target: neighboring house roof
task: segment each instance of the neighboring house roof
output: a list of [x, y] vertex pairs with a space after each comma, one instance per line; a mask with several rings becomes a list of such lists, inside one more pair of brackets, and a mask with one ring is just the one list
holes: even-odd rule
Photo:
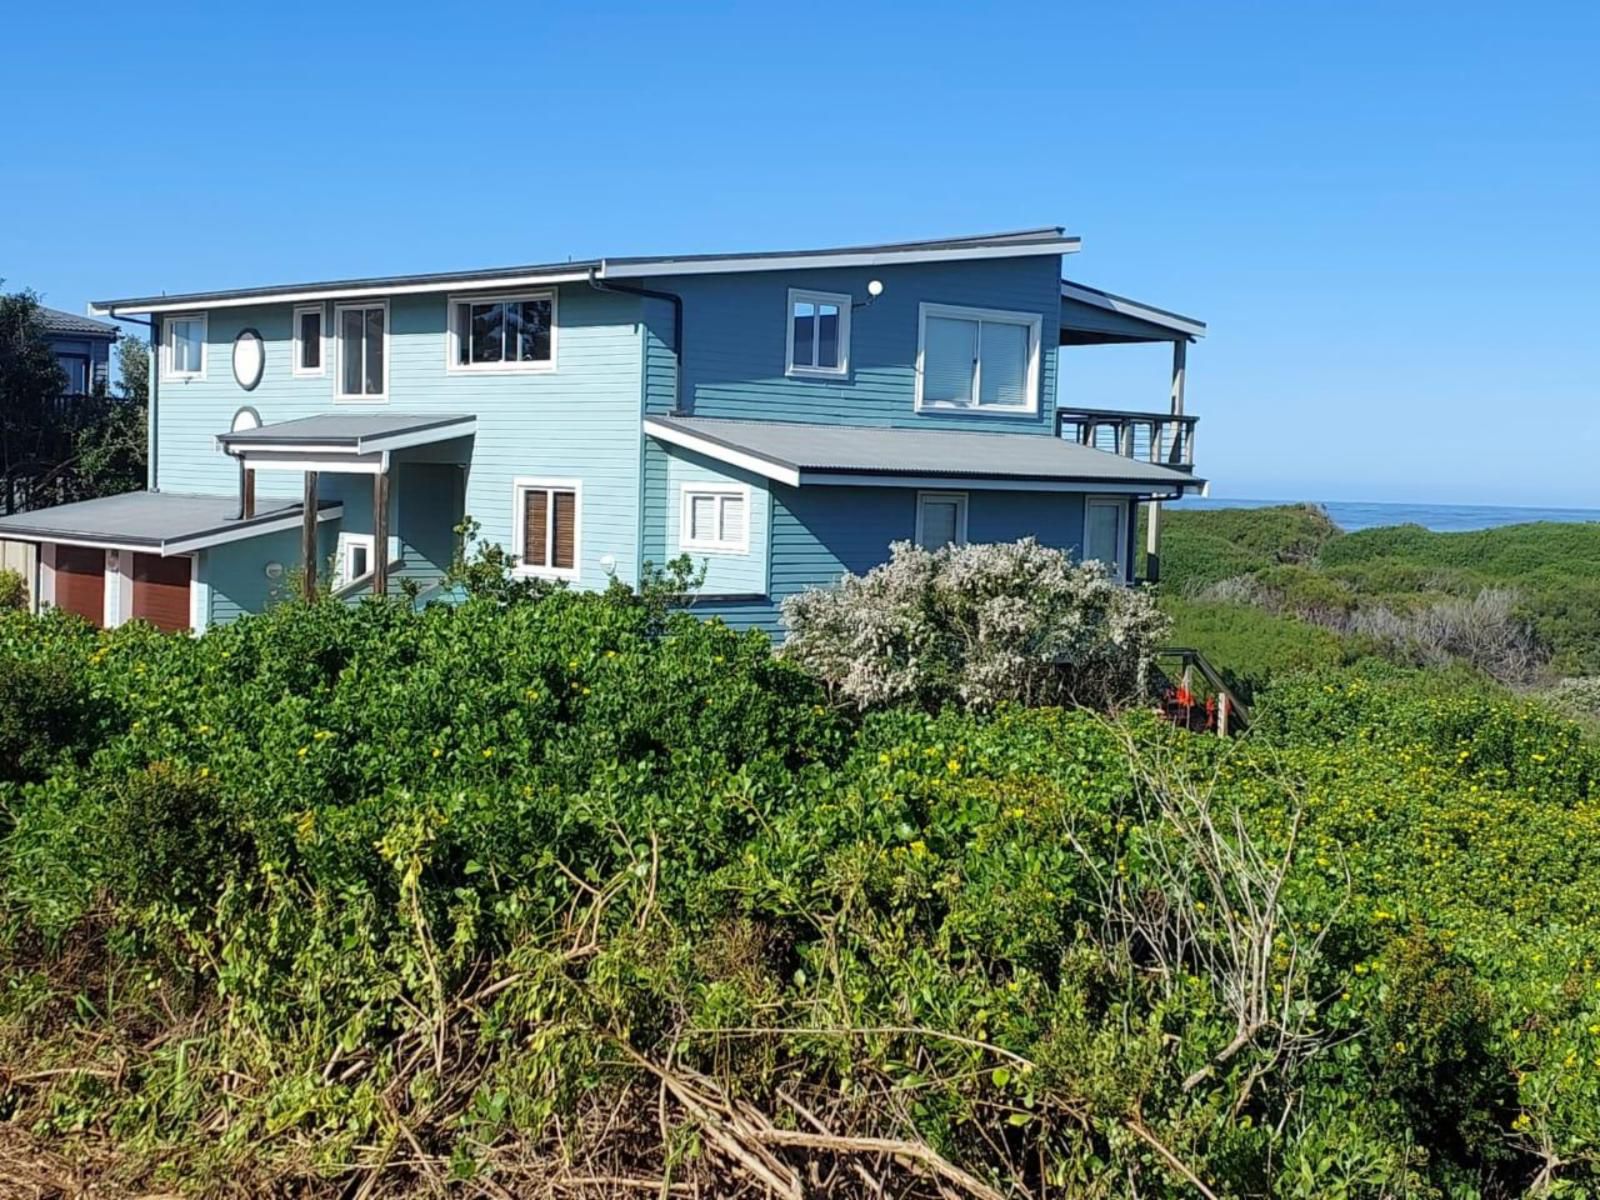
[[1068, 280], [1062, 280], [1061, 291], [1063, 299], [1074, 300], [1191, 337], [1203, 337], [1207, 331], [1204, 322], [1132, 299]]
[[812, 483], [855, 483], [907, 486], [915, 479], [992, 481], [992, 486], [1069, 484], [1077, 491], [1098, 487], [1168, 494], [1202, 490], [1205, 482], [1183, 471], [1144, 462], [1042, 434], [810, 424], [706, 418], [647, 416], [644, 431], [657, 439], [796, 487]]
[[[240, 497], [140, 491], [62, 505], [0, 518], [0, 538], [82, 545], [166, 555], [178, 554], [300, 526], [302, 505], [296, 502], [260, 508], [252, 519], [236, 519]], [[342, 506], [326, 500], [319, 505], [318, 520], [328, 520], [341, 515]]]
[[1081, 240], [1054, 226], [913, 242], [881, 243], [824, 249], [712, 254], [599, 258], [548, 264], [468, 271], [376, 277], [229, 290], [96, 301], [91, 307], [101, 313], [174, 311], [186, 308], [242, 306], [267, 300], [288, 301], [436, 291], [455, 286], [519, 286], [583, 281], [589, 278], [619, 280], [654, 276], [879, 265], [1065, 254], [1078, 250]]
[[301, 453], [364, 454], [384, 452], [471, 435], [476, 429], [476, 417], [470, 414], [367, 413], [335, 412], [216, 434], [218, 447], [231, 451], [258, 450], [262, 451], [289, 450]]
[[120, 330], [115, 324], [41, 305], [38, 310], [47, 333], [53, 337], [66, 337], [115, 340], [120, 336]]

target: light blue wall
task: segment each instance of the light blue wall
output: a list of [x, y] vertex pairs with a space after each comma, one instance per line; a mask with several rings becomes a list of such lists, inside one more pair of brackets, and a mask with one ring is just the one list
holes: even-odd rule
[[[294, 584], [293, 573], [298, 571], [301, 559], [299, 530], [290, 530], [214, 547], [201, 553], [200, 576], [209, 588], [209, 623], [213, 625], [229, 622], [243, 615], [262, 611], [270, 604], [286, 598]], [[323, 522], [318, 530], [324, 563], [334, 550], [334, 522]], [[268, 579], [265, 568], [274, 561], [285, 569], [277, 580]]]
[[712, 462], [700, 456], [674, 449], [665, 457], [665, 491], [661, 507], [665, 560], [673, 559], [683, 552], [680, 543], [683, 486], [695, 482], [736, 483], [749, 488], [749, 550], [744, 555], [689, 551], [697, 570], [705, 568], [705, 579], [699, 594], [762, 595], [768, 588], [770, 501], [767, 479]]
[[[394, 296], [390, 309], [389, 399], [385, 404], [335, 403], [331, 343], [324, 356], [329, 373], [313, 378], [292, 375], [291, 304], [214, 310], [208, 315], [207, 378], [160, 381], [157, 432], [158, 486], [164, 490], [224, 494], [237, 489], [235, 463], [214, 449], [214, 435], [227, 429], [237, 408], [252, 405], [268, 423], [334, 411], [462, 412], [477, 415], [478, 432], [470, 448], [464, 507], [481, 525], [481, 538], [512, 548], [513, 480], [519, 477], [580, 478], [583, 482], [581, 587], [604, 587], [608, 578], [600, 559], [610, 555], [622, 580], [633, 582], [638, 559], [641, 379], [643, 372], [639, 301], [631, 296], [599, 293], [583, 285], [559, 288], [555, 371], [517, 374], [460, 374], [445, 371], [446, 295]], [[243, 328], [256, 328], [266, 343], [266, 367], [260, 384], [248, 393], [234, 381], [231, 368], [232, 341]], [[298, 498], [303, 484], [298, 472], [259, 472], [258, 496]], [[369, 478], [324, 476], [324, 496], [343, 496], [347, 489], [371, 487]], [[416, 513], [434, 499], [400, 495], [403, 480], [395, 479], [397, 514]], [[436, 536], [415, 547], [429, 563], [439, 554]], [[441, 527], [447, 529], [460, 519], [460, 500]], [[443, 475], [428, 475], [423, 488], [441, 486]], [[436, 498], [441, 511], [451, 503], [448, 494]]]
[[[710, 599], [696, 603], [694, 611], [707, 615], [719, 615], [733, 625], [780, 632], [779, 607], [784, 598], [807, 588], [833, 585], [844, 573], [862, 574], [889, 559], [889, 543], [914, 538], [917, 489], [816, 486], [798, 489], [774, 483], [772, 488], [770, 589], [766, 601], [718, 602]], [[1084, 497], [1077, 493], [976, 490], [968, 492], [968, 537], [971, 542], [1013, 541], [1032, 535], [1042, 544], [1080, 554], [1083, 533]]]
[[[1059, 256], [1002, 260], [842, 269], [669, 277], [645, 281], [650, 287], [679, 293], [685, 301], [685, 406], [696, 416], [895, 426], [930, 426], [1040, 433], [1053, 432], [1057, 328], [1060, 310]], [[1041, 401], [1037, 414], [1025, 417], [959, 413], [916, 413], [914, 401], [920, 305], [923, 301], [1039, 314], [1041, 321]], [[789, 288], [848, 293], [865, 302], [871, 278], [886, 284], [881, 298], [851, 313], [850, 374], [840, 381], [794, 378], [785, 376]], [[670, 339], [670, 306], [652, 301], [650, 322], [664, 342]], [[650, 411], [663, 412], [670, 408], [670, 374], [665, 373], [650, 395]]]

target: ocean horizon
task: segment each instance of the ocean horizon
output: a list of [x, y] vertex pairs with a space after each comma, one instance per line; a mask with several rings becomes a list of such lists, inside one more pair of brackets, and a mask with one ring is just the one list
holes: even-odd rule
[[1525, 506], [1346, 501], [1311, 499], [1289, 500], [1219, 498], [1191, 498], [1181, 502], [1181, 508], [1206, 509], [1254, 508], [1300, 503], [1313, 503], [1324, 509], [1335, 523], [1348, 532], [1375, 527], [1414, 524], [1439, 532], [1459, 532], [1534, 522], [1600, 522], [1600, 509]]

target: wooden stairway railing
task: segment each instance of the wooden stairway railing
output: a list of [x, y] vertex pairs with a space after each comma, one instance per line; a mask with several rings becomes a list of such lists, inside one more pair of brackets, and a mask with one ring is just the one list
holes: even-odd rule
[[[1174, 660], [1181, 666], [1178, 680], [1175, 685], [1165, 670], [1161, 672], [1169, 683], [1165, 707], [1170, 717], [1192, 729], [1197, 715], [1203, 713], [1201, 729], [1212, 730], [1224, 737], [1244, 732], [1249, 726], [1251, 715], [1248, 706], [1233, 693], [1214, 666], [1198, 650], [1187, 647], [1167, 647], [1157, 652], [1157, 659]], [[1210, 690], [1210, 695], [1203, 700], [1195, 688], [1196, 671]]]

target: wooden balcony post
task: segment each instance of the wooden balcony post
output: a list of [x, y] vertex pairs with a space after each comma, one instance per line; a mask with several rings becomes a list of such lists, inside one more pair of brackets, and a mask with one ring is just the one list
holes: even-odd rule
[[374, 477], [374, 491], [373, 500], [374, 522], [372, 573], [372, 595], [385, 596], [388, 591], [389, 489], [389, 475], [386, 469], [378, 472]]
[[318, 528], [318, 472], [306, 471], [304, 477], [303, 516], [302, 535], [303, 579], [304, 595], [308, 602], [315, 599], [317, 590]]
[[1173, 350], [1171, 388], [1171, 414], [1180, 417], [1184, 412], [1184, 393], [1186, 370], [1186, 359], [1187, 339], [1179, 338], [1173, 342]]
[[243, 467], [243, 493], [241, 511], [243, 519], [252, 519], [256, 513], [256, 488], [255, 471], [247, 467]]

